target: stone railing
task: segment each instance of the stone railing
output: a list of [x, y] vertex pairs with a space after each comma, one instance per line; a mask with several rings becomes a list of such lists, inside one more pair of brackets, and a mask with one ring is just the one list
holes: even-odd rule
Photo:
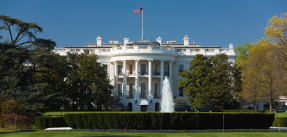
[[83, 51], [88, 49], [91, 54], [96, 54], [100, 56], [118, 55], [125, 54], [145, 54], [143, 53], [152, 54], [167, 54], [181, 56], [187, 55], [191, 55], [193, 56], [197, 54], [209, 55], [212, 56], [217, 54], [224, 53], [228, 55], [235, 55], [235, 53], [234, 49], [224, 48], [211, 48], [213, 47], [208, 48], [204, 47], [205, 48], [177, 48], [161, 46], [143, 45], [136, 45], [132, 46], [120, 46], [109, 48], [103, 48], [105, 47], [99, 48], [84, 48], [86, 47], [80, 48], [57, 48], [53, 51], [61, 55], [66, 55], [67, 52], [77, 53], [81, 53], [85, 52]]

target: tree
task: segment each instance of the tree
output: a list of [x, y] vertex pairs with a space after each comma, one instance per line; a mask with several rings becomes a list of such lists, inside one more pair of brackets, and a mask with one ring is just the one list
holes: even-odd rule
[[272, 107], [271, 103], [272, 103], [274, 99], [278, 98], [279, 96], [286, 95], [286, 87], [287, 89], [286, 80], [286, 72], [283, 67], [279, 62], [281, 62], [276, 53], [283, 47], [281, 47], [266, 40], [262, 40], [255, 43], [250, 50], [248, 59], [247, 60], [247, 68], [245, 72], [244, 71], [245, 78], [243, 82], [243, 95], [246, 100], [251, 101], [256, 101], [268, 99], [270, 104], [270, 112], [272, 112]]
[[243, 42], [243, 46], [239, 45], [235, 48], [235, 50], [237, 54], [237, 56], [235, 60], [236, 62], [236, 66], [237, 68], [241, 68], [241, 70], [244, 70], [247, 66], [247, 60], [249, 55], [249, 51], [252, 47], [252, 45], [250, 43], [246, 42], [244, 44]]
[[59, 93], [61, 93], [60, 86], [55, 87], [64, 81], [65, 74], [63, 74], [64, 69], [58, 67], [63, 66], [59, 56], [50, 51], [56, 46], [55, 42], [46, 39], [36, 38], [36, 32], [42, 32], [42, 28], [35, 23], [27, 23], [21, 20], [15, 18], [11, 18], [8, 16], [0, 15], [0, 19], [3, 23], [0, 29], [9, 32], [10, 37], [5, 39], [2, 43], [0, 41], [0, 95], [5, 98], [19, 101], [23, 108], [30, 111], [41, 113], [47, 110], [58, 108], [62, 105]]
[[278, 46], [282, 47], [281, 49], [277, 51], [277, 55], [279, 59], [280, 57], [281, 62], [277, 62], [279, 63], [283, 66], [286, 71], [287, 71], [287, 34], [287, 13], [283, 14], [285, 15], [281, 15], [281, 17], [276, 16], [270, 19], [268, 25], [265, 29], [265, 34], [271, 41], [275, 41]]
[[267, 35], [269, 39], [274, 40], [275, 40], [278, 45], [284, 47], [286, 50], [287, 48], [287, 13], [284, 14], [280, 17], [276, 16], [270, 19], [268, 25], [265, 29], [265, 35]]
[[179, 82], [179, 87], [184, 87], [184, 94], [187, 94], [188, 100], [193, 107], [198, 108], [202, 106], [213, 106], [219, 109], [227, 108], [233, 100], [233, 97], [231, 93], [232, 86], [233, 82], [233, 70], [230, 62], [228, 62], [228, 57], [224, 54], [219, 54], [214, 57], [208, 58], [201, 55], [196, 55], [193, 60], [190, 61], [190, 65], [189, 70], [185, 70], [179, 74], [182, 78]]
[[230, 62], [229, 63], [228, 58], [226, 54], [218, 54], [214, 57], [212, 57], [210, 58], [212, 66], [211, 71], [212, 69], [211, 73], [210, 92], [211, 96], [209, 101], [217, 108], [219, 109], [228, 108], [232, 107], [233, 102], [232, 89], [234, 83], [233, 70], [233, 69]]
[[19, 46], [31, 43], [35, 42], [36, 36], [35, 34], [38, 32], [42, 32], [43, 29], [34, 22], [31, 22], [27, 23], [23, 21], [16, 18], [12, 18], [8, 16], [2, 15], [0, 15], [0, 20], [4, 21], [3, 22], [3, 26], [0, 26], [0, 30], [4, 29], [8, 31], [10, 36], [9, 41], [9, 43]]
[[68, 57], [69, 61], [68, 61], [70, 68], [66, 80], [68, 88], [66, 95], [66, 99], [69, 106], [69, 104], [75, 105], [76, 108], [81, 108], [86, 105], [90, 111], [93, 105], [97, 106], [97, 108], [101, 110], [103, 108], [107, 107], [110, 103], [112, 87], [106, 73], [103, 68], [99, 62], [97, 62], [98, 57], [93, 54], [89, 54], [89, 50], [85, 50], [84, 53], [79, 54], [75, 53], [68, 53]]

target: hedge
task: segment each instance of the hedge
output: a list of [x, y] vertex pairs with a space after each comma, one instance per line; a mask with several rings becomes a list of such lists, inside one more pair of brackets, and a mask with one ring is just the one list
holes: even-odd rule
[[40, 117], [35, 117], [35, 124], [36, 128], [41, 129], [43, 129], [53, 127], [68, 127], [68, 125], [67, 125], [63, 116], [54, 117], [48, 116], [38, 116]]
[[274, 121], [272, 126], [275, 127], [287, 127], [287, 117], [275, 117]]
[[[179, 130], [184, 130], [207, 129], [226, 129], [269, 129], [273, 122], [274, 118], [274, 114], [268, 113], [190, 113], [183, 112], [167, 113], [156, 113], [158, 112], [150, 113], [95, 113], [65, 114], [64, 117], [67, 124], [71, 127], [75, 129], [127, 129], [150, 130], [170, 129]], [[224, 119], [224, 125], [223, 122], [223, 117]]]

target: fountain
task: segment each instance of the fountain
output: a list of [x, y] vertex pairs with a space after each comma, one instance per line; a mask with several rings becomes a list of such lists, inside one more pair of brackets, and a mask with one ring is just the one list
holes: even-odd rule
[[161, 112], [167, 113], [174, 112], [174, 107], [173, 96], [170, 86], [169, 80], [166, 76], [165, 79], [163, 82], [162, 94], [161, 107]]

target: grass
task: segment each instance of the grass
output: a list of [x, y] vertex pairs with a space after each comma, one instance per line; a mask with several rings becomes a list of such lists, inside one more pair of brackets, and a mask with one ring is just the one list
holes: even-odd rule
[[46, 116], [63, 116], [64, 114], [73, 113], [93, 113], [96, 111], [64, 111], [60, 112], [62, 111], [59, 111], [55, 112], [47, 112], [41, 115]]
[[151, 137], [149, 136], [158, 137], [285, 137], [287, 136], [287, 132], [223, 132], [210, 132], [190, 133], [148, 133], [128, 132], [105, 132], [85, 131], [44, 131], [40, 130], [32, 131], [16, 131], [18, 132], [13, 131], [9, 131], [5, 130], [6, 131], [0, 131], [0, 137]]
[[277, 113], [276, 112], [275, 117], [287, 117], [287, 112], [283, 112], [281, 113]]
[[[58, 111], [54, 112], [47, 112], [41, 115], [46, 116], [63, 116], [64, 114], [73, 113], [95, 113], [95, 112], [99, 113], [103, 112], [104, 113], [108, 112], [113, 113], [128, 113], [125, 111]], [[285, 113], [276, 113], [276, 117], [277, 115], [280, 116], [278, 115], [286, 116], [287, 118], [287, 112]], [[211, 112], [214, 113], [242, 113], [240, 112]], [[245, 112], [248, 113], [262, 113], [260, 112]], [[206, 112], [193, 112], [196, 113], [206, 113]], [[210, 112], [207, 112], [207, 114], [208, 113]], [[182, 113], [184, 113], [183, 111]]]

